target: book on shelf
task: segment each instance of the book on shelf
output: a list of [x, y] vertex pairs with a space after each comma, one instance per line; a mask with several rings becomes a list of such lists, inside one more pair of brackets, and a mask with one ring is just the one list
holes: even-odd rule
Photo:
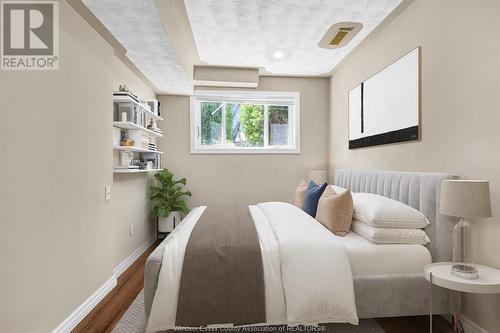
[[113, 91], [113, 96], [120, 97], [128, 97], [130, 98], [134, 101], [138, 103], [144, 108], [152, 112], [150, 105], [148, 105], [148, 103], [144, 101], [141, 101], [138, 96], [135, 95], [130, 92], [124, 91], [115, 91], [114, 93]]
[[115, 91], [114, 93], [113, 91], [113, 96], [123, 97], [122, 96], [133, 98], [132, 99], [135, 101], [139, 103], [140, 103], [139, 97], [130, 92], [126, 91]]
[[113, 146], [118, 146], [120, 145], [121, 137], [121, 130], [119, 128], [113, 127]]
[[161, 156], [162, 155], [158, 154], [154, 157], [154, 167], [157, 169], [161, 169]]
[[130, 165], [126, 166], [118, 165], [120, 166], [115, 166], [115, 169], [139, 169], [139, 166], [135, 165]]

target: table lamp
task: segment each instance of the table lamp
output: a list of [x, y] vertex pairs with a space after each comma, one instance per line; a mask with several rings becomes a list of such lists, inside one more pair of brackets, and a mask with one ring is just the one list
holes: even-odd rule
[[491, 217], [491, 207], [489, 186], [489, 182], [484, 180], [468, 180], [455, 179], [451, 180], [443, 180], [441, 186], [440, 206], [439, 210], [441, 214], [461, 218], [455, 226], [453, 230], [453, 253], [452, 274], [459, 277], [469, 279], [474, 279], [478, 277], [478, 272], [476, 266], [472, 261], [472, 254], [471, 254], [473, 239], [475, 236], [475, 228], [470, 222], [470, 218], [482, 218]]

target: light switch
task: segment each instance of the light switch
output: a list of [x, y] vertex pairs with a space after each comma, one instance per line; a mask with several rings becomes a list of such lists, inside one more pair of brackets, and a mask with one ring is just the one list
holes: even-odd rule
[[107, 185], [109, 186], [105, 186], [105, 200], [107, 201], [111, 200], [111, 186]]
[[129, 237], [135, 236], [134, 235], [135, 231], [134, 230], [134, 224], [130, 224], [129, 227]]

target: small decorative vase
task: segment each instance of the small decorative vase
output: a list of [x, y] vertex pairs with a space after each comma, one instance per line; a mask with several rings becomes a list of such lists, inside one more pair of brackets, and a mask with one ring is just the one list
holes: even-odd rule
[[181, 215], [179, 211], [174, 211], [170, 213], [168, 217], [158, 217], [158, 231], [160, 232], [167, 233], [172, 231], [178, 224], [181, 220]]

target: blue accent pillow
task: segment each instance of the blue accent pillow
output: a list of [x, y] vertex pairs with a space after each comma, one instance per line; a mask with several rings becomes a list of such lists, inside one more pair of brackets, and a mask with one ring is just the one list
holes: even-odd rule
[[324, 191], [328, 185], [327, 182], [320, 186], [313, 181], [310, 181], [307, 189], [304, 196], [304, 203], [303, 210], [307, 213], [315, 218], [319, 200]]

